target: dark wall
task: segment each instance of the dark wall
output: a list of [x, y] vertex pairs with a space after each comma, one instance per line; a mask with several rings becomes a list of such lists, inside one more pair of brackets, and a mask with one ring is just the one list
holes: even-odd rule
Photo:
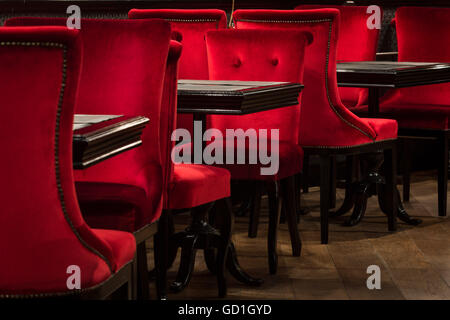
[[[82, 13], [82, 17], [89, 18], [126, 18], [128, 11], [132, 8], [216, 8], [224, 10], [230, 15], [232, 4], [232, 0], [198, 0], [194, 1], [190, 0], [118, 0], [114, 1], [108, 0], [81, 0], [76, 1], [66, 0], [24, 0], [18, 1], [4, 0], [0, 0], [0, 24], [10, 17], [27, 15], [36, 16], [66, 16], [65, 12], [68, 5], [75, 4], [80, 6]], [[256, 8], [291, 9], [300, 4], [314, 3], [315, 4], [340, 4], [351, 3], [355, 5], [371, 5], [375, 4], [381, 6], [384, 12], [382, 29], [381, 30], [378, 52], [383, 52], [396, 51], [395, 31], [390, 26], [390, 22], [395, 14], [395, 8], [399, 6], [409, 5], [424, 6], [450, 6], [450, 0], [431, 0], [427, 1], [415, 0], [356, 0], [352, 1], [338, 0], [291, 0], [279, 1], [257, 0], [235, 0], [235, 9]]]

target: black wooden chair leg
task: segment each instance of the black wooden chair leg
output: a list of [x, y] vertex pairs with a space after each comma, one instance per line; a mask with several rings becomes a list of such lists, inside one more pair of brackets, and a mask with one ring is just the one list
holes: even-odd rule
[[308, 178], [309, 172], [309, 160], [310, 156], [305, 153], [304, 155], [303, 162], [303, 167], [302, 171], [303, 175], [302, 184], [303, 191], [304, 193], [308, 193], [309, 191], [309, 182]]
[[149, 300], [150, 296], [149, 289], [149, 282], [148, 269], [147, 260], [146, 245], [145, 241], [141, 241], [143, 242], [137, 244], [137, 279], [138, 283], [137, 290], [137, 296], [139, 300]]
[[160, 300], [167, 300], [167, 274], [168, 264], [169, 242], [169, 230], [173, 231], [173, 225], [171, 228], [169, 222], [171, 218], [171, 214], [170, 210], [164, 210], [158, 222], [158, 231], [154, 238], [154, 259], [156, 274], [156, 284], [157, 298]]
[[234, 222], [234, 218], [231, 207], [230, 200], [228, 199], [220, 199], [216, 203], [220, 210], [220, 228], [219, 226], [220, 234], [220, 243], [218, 247], [217, 254], [216, 266], [217, 274], [216, 273], [219, 292], [219, 297], [225, 297], [227, 293], [227, 287], [226, 283], [225, 270], [227, 259], [227, 257], [231, 241], [232, 233]]
[[260, 206], [261, 202], [262, 190], [261, 182], [255, 180], [254, 187], [250, 209], [249, 218], [250, 218], [249, 222], [248, 237], [252, 238], [256, 238], [257, 236], [260, 212]]
[[397, 191], [396, 187], [397, 171], [397, 167], [396, 146], [394, 145], [392, 149], [384, 149], [384, 166], [385, 170], [386, 190], [386, 200], [388, 220], [388, 231], [395, 231], [397, 228], [397, 208], [398, 210], [397, 201]]
[[403, 148], [402, 152], [402, 156], [403, 172], [402, 178], [403, 182], [403, 201], [407, 203], [410, 199], [410, 187], [411, 165], [410, 143], [410, 141], [409, 140], [405, 138], [406, 139], [402, 139]]
[[439, 157], [438, 156], [439, 161], [438, 172], [438, 210], [439, 216], [446, 216], [447, 206], [447, 195], [448, 173], [448, 163], [449, 159], [448, 150], [449, 152], [448, 143], [448, 136], [444, 131], [438, 139]]
[[336, 156], [331, 156], [330, 159], [330, 184], [329, 205], [329, 209], [332, 209], [336, 207], [336, 191], [337, 171], [337, 167]]
[[137, 293], [138, 287], [137, 289], [138, 281], [138, 268], [137, 259], [135, 255], [135, 258], [132, 264], [131, 277], [131, 283], [130, 281], [128, 285], [129, 287], [129, 300], [136, 300], [138, 297]]
[[321, 244], [328, 244], [328, 219], [330, 199], [330, 170], [331, 161], [329, 155], [320, 155], [320, 211], [321, 233]]
[[290, 235], [293, 256], [300, 256], [302, 246], [297, 223], [297, 216], [295, 190], [295, 178], [296, 177], [292, 176], [281, 180], [281, 187], [283, 203], [284, 205], [286, 218]]
[[269, 221], [268, 244], [268, 252], [269, 270], [270, 274], [275, 274], [277, 271], [278, 260], [277, 247], [277, 236], [278, 228], [280, 217], [282, 202], [281, 198], [279, 194], [280, 190], [279, 182], [277, 181], [270, 186], [268, 194], [269, 198]]
[[303, 208], [302, 209], [301, 200], [301, 187], [302, 183], [303, 175], [304, 174], [300, 173], [296, 175], [295, 176], [295, 201], [297, 216], [297, 220], [299, 223], [300, 219], [300, 215], [304, 215], [309, 211]]

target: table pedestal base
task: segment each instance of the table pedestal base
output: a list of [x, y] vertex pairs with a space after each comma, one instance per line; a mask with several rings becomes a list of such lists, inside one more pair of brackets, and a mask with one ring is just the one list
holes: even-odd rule
[[[211, 273], [215, 274], [217, 277], [219, 296], [223, 298], [226, 294], [225, 267], [229, 271], [232, 276], [242, 283], [253, 286], [259, 286], [264, 282], [260, 279], [253, 278], [244, 271], [239, 264], [234, 245], [231, 241], [231, 235], [233, 223], [233, 216], [231, 212], [231, 207], [228, 200], [218, 200], [216, 204], [223, 207], [218, 217], [211, 212], [209, 223], [206, 220], [206, 216], [212, 205], [202, 206], [192, 209], [191, 213], [192, 219], [191, 223], [184, 231], [174, 234], [170, 237], [169, 246], [168, 266], [172, 266], [177, 254], [178, 248], [181, 247], [181, 259], [179, 269], [175, 280], [170, 287], [172, 291], [178, 292], [184, 289], [188, 284], [191, 278], [195, 263], [196, 251], [200, 249], [204, 250], [204, 255], [206, 264]], [[215, 220], [221, 220], [216, 225]]]
[[[343, 215], [350, 211], [353, 207], [353, 212], [349, 218], [345, 220], [344, 225], [349, 226], [353, 226], [359, 223], [364, 217], [367, 206], [367, 199], [374, 195], [378, 195], [378, 203], [383, 213], [387, 214], [386, 202], [385, 183], [385, 179], [377, 172], [383, 163], [382, 154], [375, 153], [369, 155], [364, 159], [366, 163], [365, 167], [367, 168], [368, 174], [360, 181], [347, 184], [346, 188], [344, 201], [340, 208], [334, 212], [330, 212], [329, 217], [335, 217]], [[410, 225], [416, 225], [421, 224], [422, 220], [409, 217], [401, 202], [399, 191], [396, 188], [397, 200], [397, 217], [402, 221]]]

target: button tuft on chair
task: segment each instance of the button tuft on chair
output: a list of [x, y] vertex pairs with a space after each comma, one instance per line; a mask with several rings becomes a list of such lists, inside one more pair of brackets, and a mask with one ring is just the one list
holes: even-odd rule
[[238, 58], [234, 58], [233, 61], [233, 66], [236, 67], [236, 68], [241, 66], [242, 64], [241, 60]]
[[278, 58], [273, 58], [271, 61], [271, 62], [273, 66], [277, 66], [279, 62]]

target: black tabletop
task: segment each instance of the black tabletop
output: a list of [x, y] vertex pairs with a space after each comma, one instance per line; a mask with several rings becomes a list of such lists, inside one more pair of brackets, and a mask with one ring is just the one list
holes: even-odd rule
[[297, 83], [281, 82], [241, 81], [190, 80], [178, 80], [178, 113], [185, 113], [218, 114], [246, 114], [298, 104], [298, 97], [303, 85]]
[[450, 64], [446, 63], [404, 62], [378, 61], [360, 61], [358, 62], [345, 62], [337, 64], [337, 77], [339, 86], [348, 87], [366, 87], [395, 88], [410, 87], [414, 86], [450, 82]]
[[84, 169], [118, 154], [136, 147], [142, 144], [141, 137], [142, 131], [150, 120], [144, 117], [135, 117], [115, 115], [75, 115], [73, 129], [73, 163], [75, 169]]

